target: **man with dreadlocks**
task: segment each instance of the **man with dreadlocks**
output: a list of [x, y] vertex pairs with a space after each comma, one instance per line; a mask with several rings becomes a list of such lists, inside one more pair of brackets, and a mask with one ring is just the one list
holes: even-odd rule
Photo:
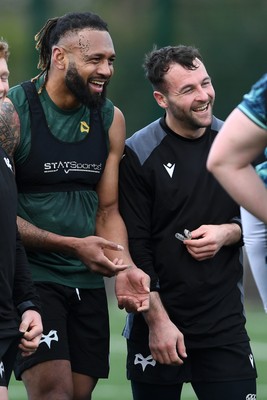
[[41, 70], [40, 75], [11, 89], [0, 123], [0, 135], [5, 137], [4, 144], [7, 152], [14, 159], [19, 196], [18, 215], [18, 224], [27, 253], [35, 283], [42, 302], [43, 335], [38, 350], [25, 360], [18, 356], [15, 372], [17, 379], [23, 379], [30, 400], [59, 399], [89, 400], [98, 378], [108, 377], [109, 336], [108, 311], [103, 276], [116, 276], [116, 291], [119, 307], [137, 311], [148, 310], [149, 277], [134, 265], [128, 251], [126, 228], [118, 211], [118, 165], [123, 153], [125, 136], [125, 124], [123, 113], [106, 98], [106, 87], [112, 75], [115, 52], [107, 25], [99, 16], [89, 13], [70, 13], [58, 18], [50, 19], [36, 36], [37, 48], [40, 52], [39, 66]]

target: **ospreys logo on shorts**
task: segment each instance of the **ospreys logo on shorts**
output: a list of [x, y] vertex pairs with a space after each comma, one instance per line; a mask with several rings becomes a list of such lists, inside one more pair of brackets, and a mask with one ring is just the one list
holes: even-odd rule
[[251, 364], [253, 368], [255, 368], [254, 365], [254, 359], [252, 354], [249, 354], [249, 359]]
[[50, 331], [47, 336], [46, 334], [45, 336], [43, 333], [40, 341], [40, 345], [42, 343], [46, 343], [49, 348], [51, 348], [51, 342], [54, 341], [58, 342], [58, 338], [57, 331], [55, 330], [50, 330]]
[[246, 396], [246, 400], [256, 400], [256, 394], [249, 394]]
[[150, 365], [153, 367], [156, 365], [156, 361], [152, 358], [152, 355], [147, 356], [146, 358], [140, 353], [136, 354], [135, 355], [134, 365], [136, 365], [141, 364], [143, 371], [144, 371], [147, 366]]
[[4, 157], [4, 160], [8, 168], [13, 172], [12, 166], [9, 159], [6, 157]]
[[4, 365], [2, 361], [0, 363], [0, 372], [1, 378], [2, 378], [5, 371], [4, 369]]

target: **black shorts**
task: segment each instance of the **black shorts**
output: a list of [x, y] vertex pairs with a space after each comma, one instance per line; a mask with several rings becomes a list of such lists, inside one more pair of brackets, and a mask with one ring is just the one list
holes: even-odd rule
[[133, 381], [147, 383], [166, 385], [178, 384], [188, 382], [225, 382], [256, 379], [257, 375], [256, 368], [249, 342], [245, 342], [211, 348], [197, 349], [187, 349], [187, 358], [182, 366], [170, 366], [161, 364], [153, 360], [149, 349], [145, 344], [141, 344], [128, 339], [127, 344], [128, 349], [127, 364], [127, 378]]
[[0, 386], [8, 387], [8, 386], [13, 369], [20, 340], [23, 335], [17, 328], [11, 328], [1, 332], [0, 343]]
[[98, 378], [107, 378], [109, 371], [109, 322], [107, 301], [105, 288], [95, 289], [76, 289], [57, 284], [49, 283], [36, 283], [36, 288], [41, 299], [42, 311], [43, 333], [38, 349], [33, 355], [23, 358], [19, 352], [14, 369], [17, 380], [21, 378], [23, 371], [35, 365], [46, 361], [57, 360], [70, 360], [72, 371], [78, 373]]

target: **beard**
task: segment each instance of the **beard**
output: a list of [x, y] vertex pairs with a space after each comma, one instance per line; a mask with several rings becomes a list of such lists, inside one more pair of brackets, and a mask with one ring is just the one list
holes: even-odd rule
[[77, 99], [78, 101], [89, 108], [96, 107], [102, 108], [101, 107], [104, 103], [106, 99], [106, 83], [104, 86], [102, 93], [91, 93], [89, 89], [84, 82], [83, 78], [79, 74], [75, 66], [73, 64], [69, 66], [66, 74], [65, 81], [66, 86]]
[[175, 105], [170, 105], [169, 108], [172, 114], [176, 120], [180, 122], [186, 129], [194, 130], [198, 130], [199, 128], [203, 128], [207, 127], [211, 124], [212, 120], [212, 113], [213, 105], [214, 101], [212, 101], [209, 106], [209, 113], [204, 117], [200, 114], [199, 116], [188, 112], [186, 113]]

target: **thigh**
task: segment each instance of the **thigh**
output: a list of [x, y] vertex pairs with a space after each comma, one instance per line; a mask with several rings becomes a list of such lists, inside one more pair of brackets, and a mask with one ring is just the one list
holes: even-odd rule
[[242, 400], [246, 399], [251, 400], [256, 400], [256, 379], [246, 380], [226, 382], [202, 382], [192, 383], [193, 388], [199, 400], [236, 400]]
[[84, 399], [89, 400], [96, 385], [98, 380], [97, 379], [90, 376], [74, 373], [72, 373], [73, 386], [74, 396], [75, 399]]
[[109, 371], [109, 323], [107, 301], [105, 289], [79, 289], [77, 296], [74, 296], [70, 305], [71, 309], [68, 320], [68, 334], [71, 364], [73, 373], [82, 374], [96, 378], [107, 378]]
[[132, 392], [133, 396], [133, 400], [165, 400], [163, 399], [170, 400], [180, 400], [181, 392], [182, 388], [182, 384], [169, 385], [151, 384], [143, 383], [141, 382], [131, 381]]
[[0, 387], [0, 399], [3, 400], [8, 400], [8, 394], [7, 387], [1, 386]]
[[263, 222], [259, 220], [254, 216], [247, 212], [245, 209], [241, 208], [241, 211], [243, 230], [245, 247], [250, 267], [262, 300], [264, 308], [267, 313], [267, 244], [267, 226]]
[[27, 391], [28, 397], [31, 399], [57, 399], [55, 398], [70, 399], [73, 397], [73, 391], [72, 374], [70, 364], [70, 362], [65, 360], [54, 360], [40, 363], [26, 370], [22, 374], [22, 379]]

